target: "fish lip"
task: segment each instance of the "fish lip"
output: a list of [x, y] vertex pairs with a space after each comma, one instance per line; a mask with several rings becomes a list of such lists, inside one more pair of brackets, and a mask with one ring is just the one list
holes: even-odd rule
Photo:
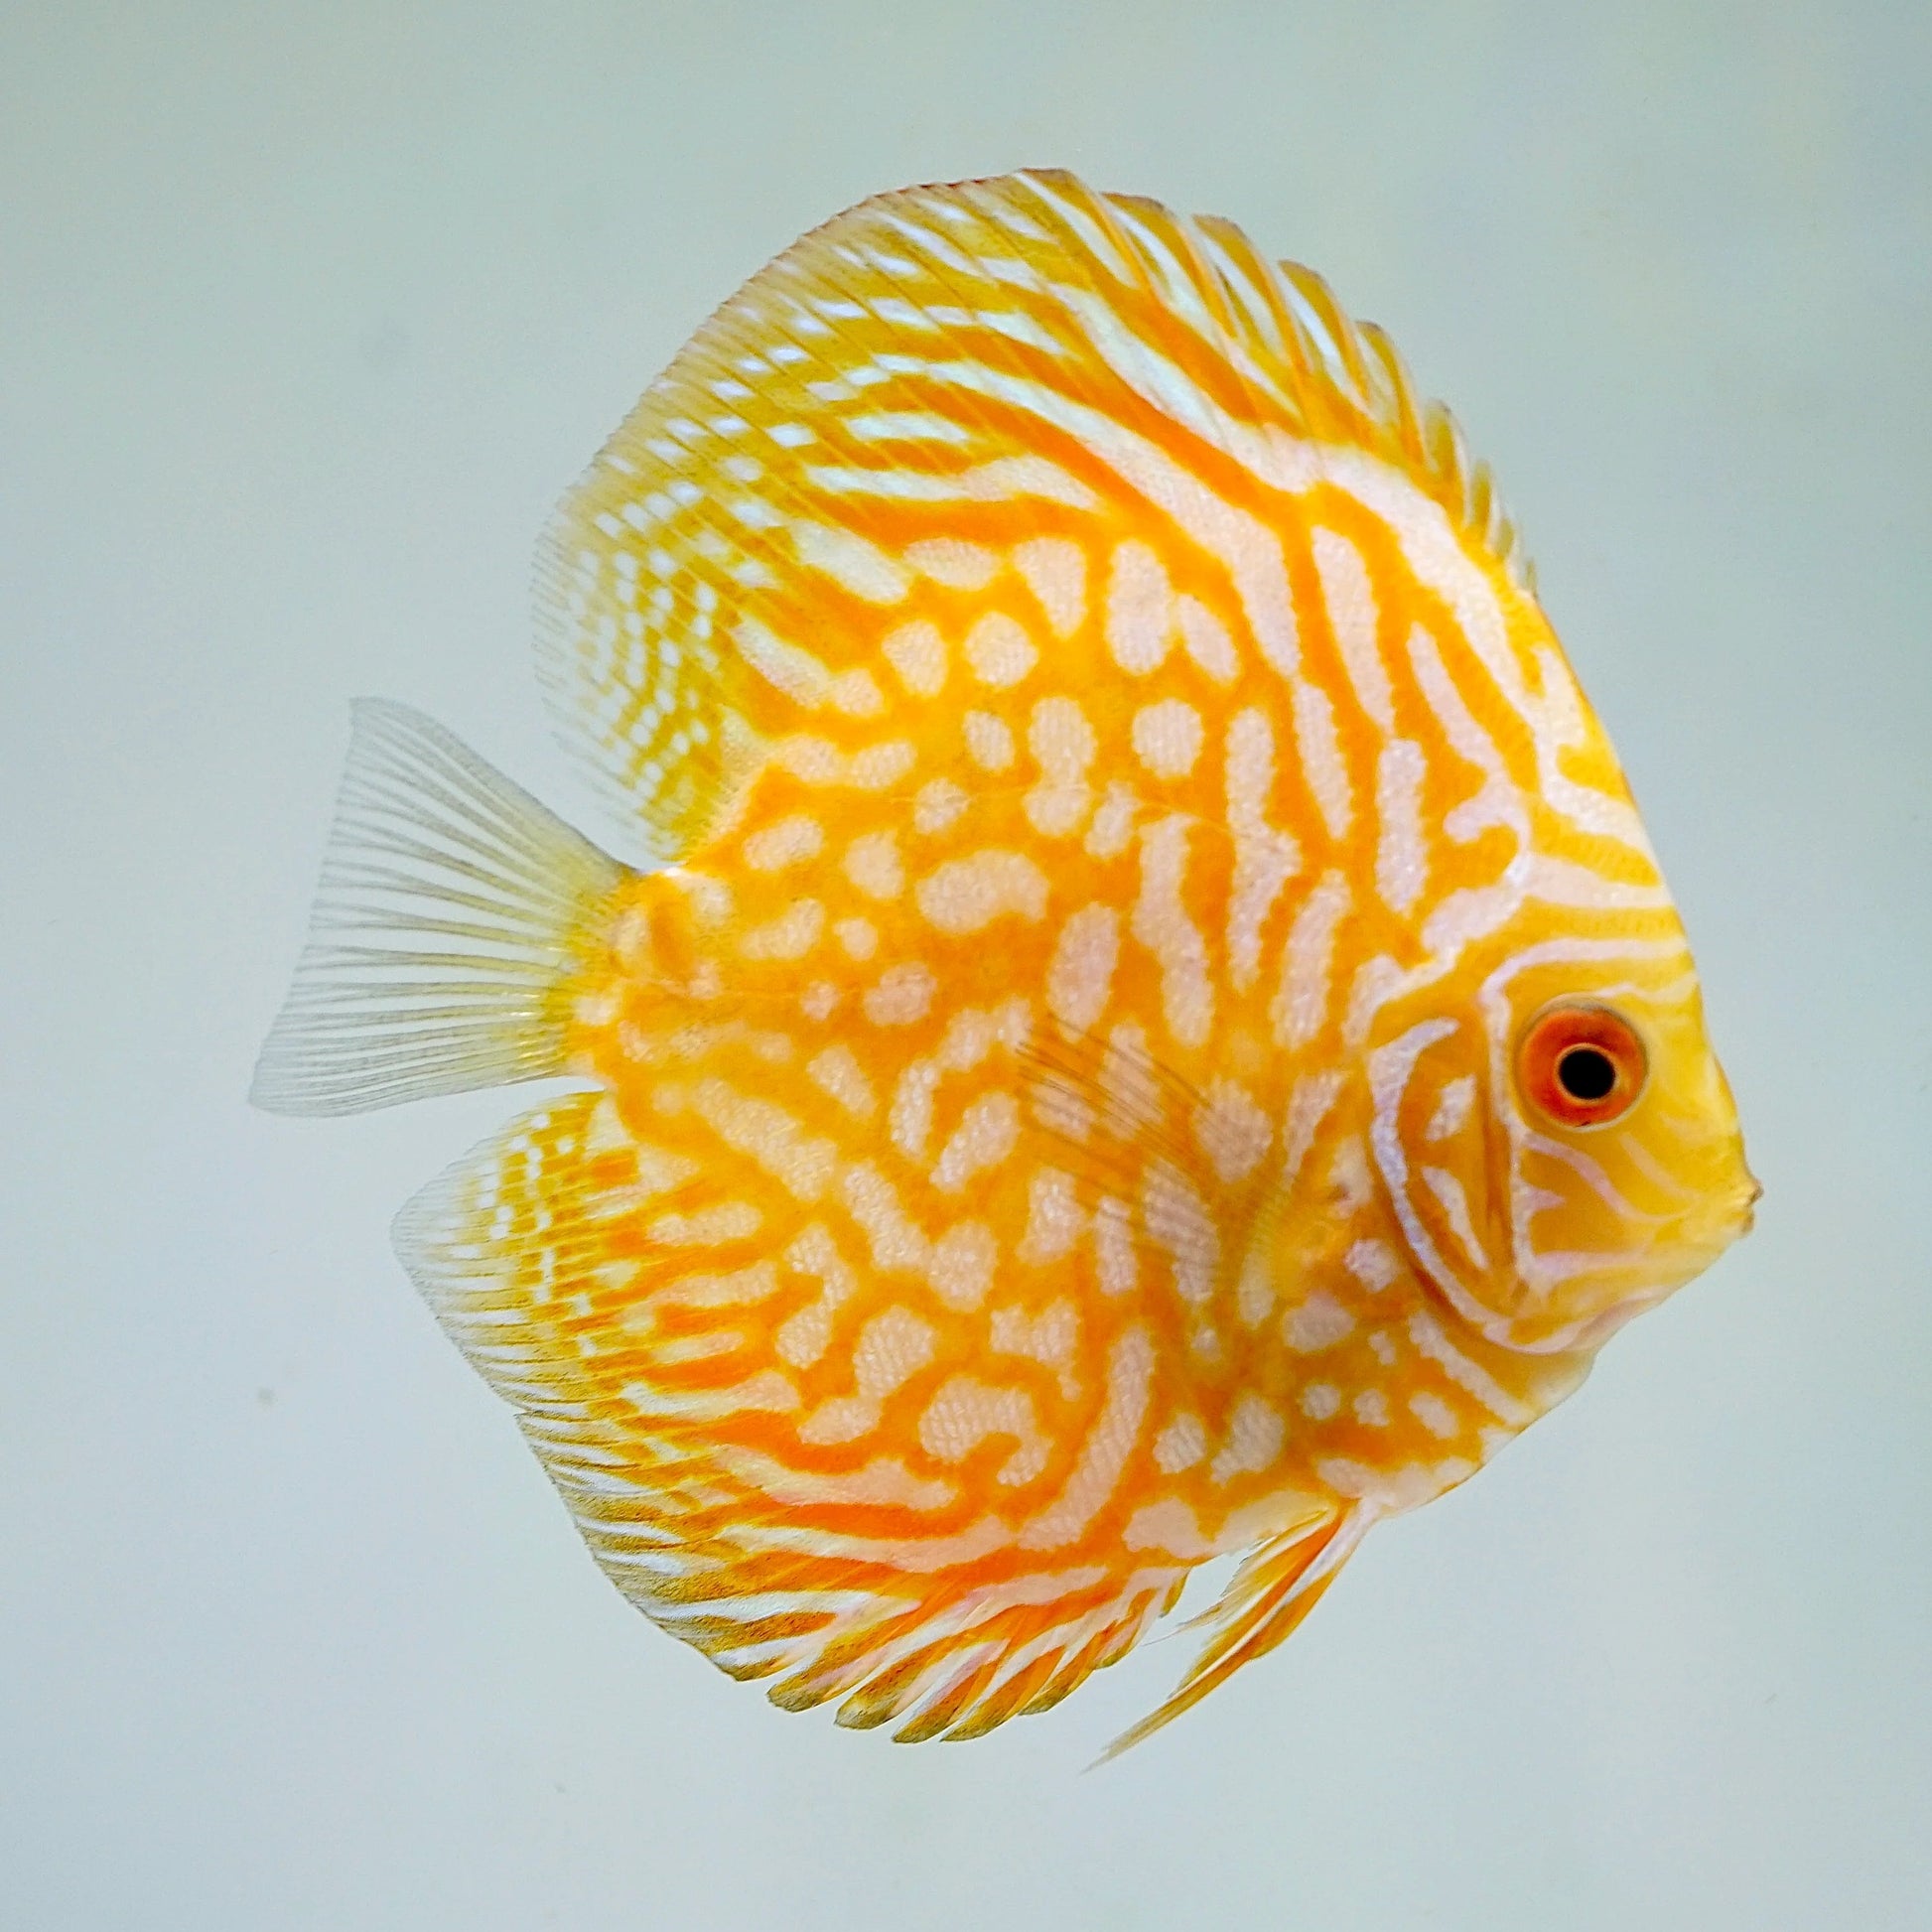
[[1763, 1185], [1749, 1174], [1733, 1189], [1721, 1209], [1708, 1215], [1698, 1235], [1685, 1244], [1704, 1252], [1706, 1258], [1699, 1270], [1710, 1265], [1732, 1244], [1755, 1230], [1755, 1205], [1763, 1196]]

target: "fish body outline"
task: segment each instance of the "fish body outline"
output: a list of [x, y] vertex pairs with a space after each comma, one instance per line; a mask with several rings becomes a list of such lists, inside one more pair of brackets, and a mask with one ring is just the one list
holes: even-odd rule
[[[1246, 1550], [1182, 1687], [1124, 1742], [1166, 1722], [1298, 1625], [1374, 1522], [1452, 1488], [1579, 1384], [1614, 1327], [1691, 1277], [1746, 1225], [1753, 1192], [1679, 920], [1615, 759], [1540, 608], [1516, 532], [1445, 411], [1419, 400], [1385, 336], [1349, 321], [1310, 270], [1266, 263], [1236, 229], [1039, 173], [879, 197], [805, 236], [711, 318], [565, 499], [540, 554], [539, 670], [565, 735], [621, 814], [638, 867], [609, 858], [417, 713], [362, 706], [312, 942], [257, 1078], [264, 1105], [320, 1112], [562, 1072], [583, 1082], [486, 1142], [403, 1210], [397, 1246], [446, 1329], [507, 1400], [607, 1573], [651, 1617], [789, 1709], [836, 1701], [841, 1724], [959, 1738], [1050, 1705], [1139, 1640], [1202, 1561]], [[1526, 1103], [1517, 1059], [1527, 1027], [1565, 1002], [1612, 1011], [1645, 1055], [1627, 1116], [1574, 1129]]]

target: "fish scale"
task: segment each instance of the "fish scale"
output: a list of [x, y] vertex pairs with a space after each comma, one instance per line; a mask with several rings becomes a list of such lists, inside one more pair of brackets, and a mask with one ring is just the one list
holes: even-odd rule
[[1172, 1719], [1299, 1624], [1375, 1522], [1451, 1488], [1584, 1380], [1598, 1345], [1742, 1231], [1753, 1194], [1678, 916], [1604, 738], [1538, 604], [1514, 529], [1445, 411], [1418, 399], [1385, 337], [1348, 319], [1310, 270], [1269, 266], [1234, 227], [1040, 173], [879, 197], [803, 238], [712, 317], [565, 499], [541, 549], [538, 668], [561, 723], [655, 868], [619, 867], [429, 723], [394, 706], [363, 710], [317, 928], [257, 1078], [264, 1105], [320, 1112], [552, 1072], [580, 1085], [475, 1152], [403, 1211], [397, 1246], [447, 1330], [513, 1407], [601, 1564], [649, 1615], [791, 1710], [837, 1700], [841, 1724], [964, 1737], [1054, 1702], [1135, 1643], [1202, 1561], [1248, 1551], [1183, 1685], [1123, 1743]]

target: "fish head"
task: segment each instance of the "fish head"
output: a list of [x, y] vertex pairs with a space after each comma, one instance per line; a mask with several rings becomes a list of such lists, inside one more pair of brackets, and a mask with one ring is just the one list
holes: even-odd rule
[[1420, 999], [1400, 1030], [1369, 1053], [1377, 1165], [1414, 1262], [1432, 1287], [1490, 1341], [1527, 1352], [1587, 1351], [1702, 1271], [1750, 1226], [1759, 1188], [1746, 1164], [1732, 1095], [1708, 1038], [1697, 978], [1682, 932], [1660, 934], [1654, 921], [1641, 939], [1558, 934], [1514, 950], [1460, 999]]

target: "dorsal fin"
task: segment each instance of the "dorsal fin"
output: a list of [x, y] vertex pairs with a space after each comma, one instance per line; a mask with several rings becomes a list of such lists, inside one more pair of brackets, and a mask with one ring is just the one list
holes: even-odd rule
[[1529, 586], [1515, 532], [1444, 408], [1420, 401], [1384, 333], [1350, 321], [1311, 270], [1269, 263], [1231, 222], [1180, 217], [1149, 201], [1097, 194], [1066, 173], [1041, 172], [881, 195], [812, 231], [758, 274], [696, 333], [561, 504], [539, 555], [539, 666], [565, 734], [660, 859], [684, 856], [720, 822], [770, 735], [809, 713], [865, 715], [880, 633], [923, 574], [942, 584], [970, 580], [974, 536], [1010, 547], [1141, 503], [1152, 485], [1100, 445], [1116, 435], [1213, 455], [1265, 485], [1320, 477], [1324, 451], [1363, 454], [1405, 477], [1469, 545]]

